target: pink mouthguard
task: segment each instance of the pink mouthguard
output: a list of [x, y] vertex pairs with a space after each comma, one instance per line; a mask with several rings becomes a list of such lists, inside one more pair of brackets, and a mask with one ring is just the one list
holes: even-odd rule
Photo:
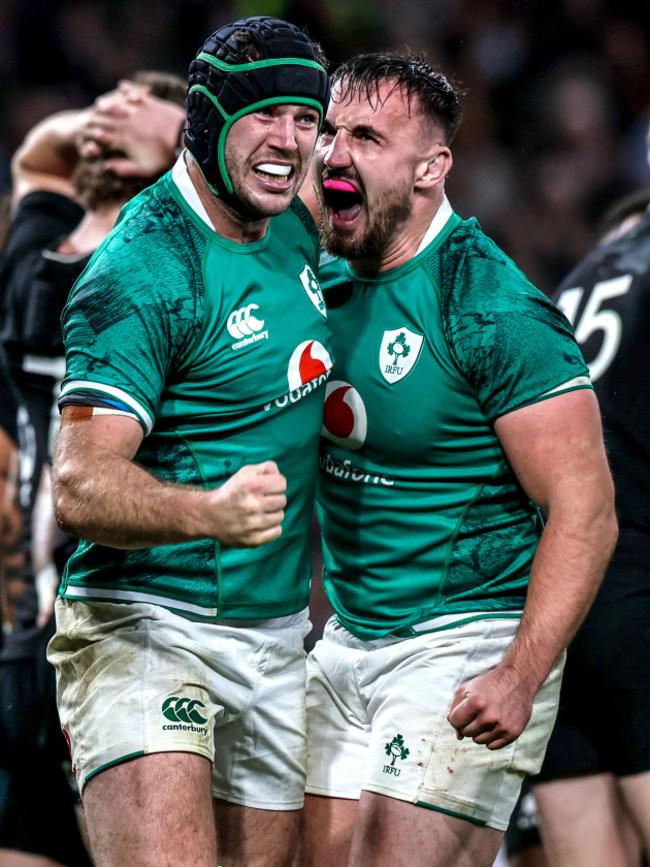
[[327, 189], [329, 189], [351, 193], [356, 193], [358, 192], [352, 184], [344, 180], [336, 179], [325, 179], [323, 182], [323, 186]]

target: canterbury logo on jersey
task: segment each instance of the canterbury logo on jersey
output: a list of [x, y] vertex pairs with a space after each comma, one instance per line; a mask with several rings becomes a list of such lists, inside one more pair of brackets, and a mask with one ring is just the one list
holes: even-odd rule
[[265, 324], [264, 320], [257, 317], [253, 311], [259, 311], [259, 305], [252, 303], [248, 305], [232, 312], [229, 316], [227, 322], [227, 329], [229, 333], [236, 341], [231, 348], [235, 350], [245, 346], [268, 338], [268, 331], [263, 329]]

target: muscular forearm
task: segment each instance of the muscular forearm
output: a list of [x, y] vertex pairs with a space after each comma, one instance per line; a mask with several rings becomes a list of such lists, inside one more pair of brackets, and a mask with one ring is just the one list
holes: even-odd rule
[[202, 489], [165, 484], [131, 461], [120, 456], [104, 453], [93, 456], [93, 470], [91, 474], [85, 472], [82, 465], [73, 460], [55, 463], [53, 478], [53, 493], [57, 522], [62, 529], [76, 536], [111, 547], [130, 549], [191, 541], [206, 535], [206, 529], [202, 520], [201, 502], [207, 495]]
[[551, 515], [542, 535], [533, 564], [525, 608], [517, 634], [500, 667], [516, 674], [522, 685], [534, 695], [548, 675], [560, 654], [568, 645], [586, 614], [595, 596], [614, 548], [617, 533], [615, 516], [612, 508], [603, 508], [600, 514], [591, 516], [585, 521], [572, 520], [568, 515]]
[[35, 189], [44, 189], [54, 191], [71, 197], [75, 194], [71, 178], [78, 162], [76, 140], [88, 118], [88, 110], [73, 110], [58, 113], [47, 118], [38, 124], [30, 131], [12, 159], [12, 203], [14, 207], [23, 196]]
[[280, 536], [286, 501], [286, 481], [273, 461], [243, 467], [222, 485], [213, 489], [172, 484], [157, 478], [132, 461], [142, 437], [136, 421], [109, 415], [93, 422], [87, 412], [66, 406], [52, 469], [53, 493], [55, 512], [59, 526], [72, 534], [99, 544], [126, 549], [188, 542], [203, 538], [212, 539], [230, 547], [257, 547]]

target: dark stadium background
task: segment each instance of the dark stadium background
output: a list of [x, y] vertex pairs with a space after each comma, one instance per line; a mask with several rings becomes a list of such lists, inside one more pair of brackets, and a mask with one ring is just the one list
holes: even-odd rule
[[[207, 35], [222, 24], [252, 14], [280, 15], [306, 28], [323, 46], [333, 66], [353, 53], [384, 48], [421, 50], [466, 92], [464, 121], [453, 148], [454, 166], [447, 188], [453, 206], [463, 217], [476, 216], [484, 229], [548, 295], [594, 243], [600, 217], [617, 198], [637, 187], [650, 186], [650, 173], [646, 160], [646, 135], [650, 117], [650, 0], [284, 0], [217, 2], [213, 0], [0, 0], [0, 195], [8, 193], [10, 157], [28, 130], [41, 118], [59, 109], [84, 106], [136, 69], [157, 68], [185, 75], [190, 60]], [[314, 613], [317, 622], [322, 614], [317, 603]]]

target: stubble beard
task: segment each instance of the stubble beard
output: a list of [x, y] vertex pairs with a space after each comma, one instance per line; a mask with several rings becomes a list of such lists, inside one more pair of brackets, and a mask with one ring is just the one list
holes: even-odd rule
[[392, 190], [385, 193], [381, 201], [369, 212], [369, 217], [366, 227], [361, 234], [351, 236], [334, 228], [329, 220], [329, 210], [322, 196], [322, 191], [318, 191], [318, 201], [321, 220], [321, 240], [323, 248], [330, 254], [350, 261], [361, 260], [379, 261], [401, 228], [410, 218], [413, 207], [409, 191], [400, 192], [395, 199], [396, 192]]
[[[246, 181], [249, 172], [254, 174], [253, 165], [263, 162], [264, 158], [256, 157], [254, 161], [239, 169], [230, 170], [229, 175], [233, 190], [233, 196], [236, 201], [230, 201], [230, 206], [237, 215], [247, 221], [255, 221], [280, 215], [288, 209], [296, 195], [306, 173], [304, 168], [305, 164], [301, 159], [297, 160], [297, 164], [294, 169], [294, 182], [290, 200], [286, 202], [284, 198], [287, 194], [278, 194], [277, 198], [271, 193], [256, 193]], [[235, 156], [226, 147], [225, 158], [226, 166], [236, 164]], [[273, 157], [269, 157], [267, 161], [272, 161]]]

